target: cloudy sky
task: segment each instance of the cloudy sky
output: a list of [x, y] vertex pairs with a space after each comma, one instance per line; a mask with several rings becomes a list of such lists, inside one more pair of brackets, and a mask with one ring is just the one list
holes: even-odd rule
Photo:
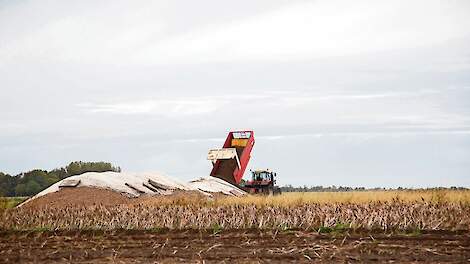
[[35, 168], [53, 169], [74, 160], [101, 160], [113, 162], [129, 172], [156, 171], [184, 180], [207, 175], [212, 167], [206, 157], [208, 149], [220, 147], [228, 131], [236, 129], [254, 129], [256, 139], [250, 168], [271, 168], [279, 172], [279, 184], [384, 187], [470, 186], [470, 1], [371, 1], [283, 1], [279, 0], [197, 1], [10, 1], [0, 0], [0, 170], [13, 174]]

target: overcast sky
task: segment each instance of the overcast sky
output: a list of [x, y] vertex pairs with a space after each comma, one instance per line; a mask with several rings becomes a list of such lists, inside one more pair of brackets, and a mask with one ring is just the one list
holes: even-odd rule
[[253, 129], [256, 141], [249, 168], [270, 168], [278, 172], [280, 184], [385, 187], [470, 186], [470, 1], [376, 1], [286, 1], [270, 0], [206, 1], [10, 1], [0, 0], [0, 170], [12, 174], [36, 168], [53, 169], [74, 160], [107, 160], [131, 172], [156, 171], [184, 180], [208, 175], [212, 166], [206, 158], [208, 149], [221, 147], [228, 131], [236, 129]]

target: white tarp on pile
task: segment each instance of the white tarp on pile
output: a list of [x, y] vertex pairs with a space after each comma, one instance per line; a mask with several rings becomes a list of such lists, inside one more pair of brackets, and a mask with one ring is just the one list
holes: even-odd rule
[[183, 183], [174, 179], [170, 179], [157, 173], [127, 173], [105, 172], [99, 173], [93, 172], [89, 172], [83, 174], [69, 177], [58, 182], [27, 200], [23, 204], [41, 196], [58, 191], [62, 188], [91, 187], [106, 189], [118, 192], [130, 197], [137, 197], [143, 194], [156, 195], [169, 195], [176, 191], [198, 191], [206, 195], [211, 195], [208, 193], [221, 193], [232, 196], [240, 196], [245, 194], [245, 192], [230, 184], [220, 179], [212, 177], [204, 177], [188, 183]]
[[[174, 190], [181, 190], [186, 191], [197, 190], [184, 183], [171, 179], [156, 173], [127, 173], [105, 172], [99, 173], [93, 172], [89, 172], [83, 174], [69, 177], [58, 182], [29, 199], [26, 202], [50, 193], [58, 191], [65, 186], [71, 186], [64, 188], [79, 187], [92, 187], [106, 189], [118, 192], [130, 197], [137, 197], [143, 194], [158, 195], [164, 195], [173, 193]], [[149, 183], [152, 182], [158, 184], [161, 188], [155, 187]]]
[[235, 196], [241, 196], [246, 194], [246, 192], [231, 184], [221, 179], [215, 177], [207, 176], [208, 177], [203, 177], [199, 179], [195, 180], [189, 182], [189, 186], [196, 189], [200, 190], [204, 192], [215, 193], [222, 193], [226, 195]]

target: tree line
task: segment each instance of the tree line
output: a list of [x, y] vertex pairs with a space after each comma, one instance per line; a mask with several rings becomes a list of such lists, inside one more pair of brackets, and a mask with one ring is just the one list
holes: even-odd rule
[[389, 188], [377, 187], [373, 188], [357, 187], [335, 186], [335, 185], [325, 187], [323, 186], [305, 186], [307, 185], [297, 187], [290, 185], [287, 185], [280, 187], [282, 192], [337, 192], [360, 191], [373, 191], [396, 190], [468, 190], [464, 187], [455, 187], [455, 186], [447, 188], [448, 187], [421, 188], [405, 188], [401, 187], [395, 188]]
[[113, 165], [107, 162], [92, 162], [74, 161], [64, 167], [54, 169], [50, 171], [37, 169], [15, 175], [14, 176], [0, 172], [0, 197], [29, 196], [34, 195], [45, 189], [55, 183], [70, 176], [77, 175], [87, 172], [104, 172], [109, 171], [120, 172], [121, 168]]

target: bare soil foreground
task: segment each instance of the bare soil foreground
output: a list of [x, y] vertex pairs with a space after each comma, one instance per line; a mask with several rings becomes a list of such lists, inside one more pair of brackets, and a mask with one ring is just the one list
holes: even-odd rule
[[219, 233], [192, 230], [190, 231], [163, 231], [158, 232], [146, 231], [98, 231], [24, 232], [14, 231], [0, 233], [0, 263], [166, 263], [180, 262], [185, 263], [266, 263], [331, 262], [335, 263], [354, 262], [384, 262], [461, 263], [470, 261], [470, 232], [449, 232], [435, 231], [417, 235], [361, 233], [355, 234], [319, 234], [314, 232], [294, 231], [283, 232], [248, 230], [223, 231]]

